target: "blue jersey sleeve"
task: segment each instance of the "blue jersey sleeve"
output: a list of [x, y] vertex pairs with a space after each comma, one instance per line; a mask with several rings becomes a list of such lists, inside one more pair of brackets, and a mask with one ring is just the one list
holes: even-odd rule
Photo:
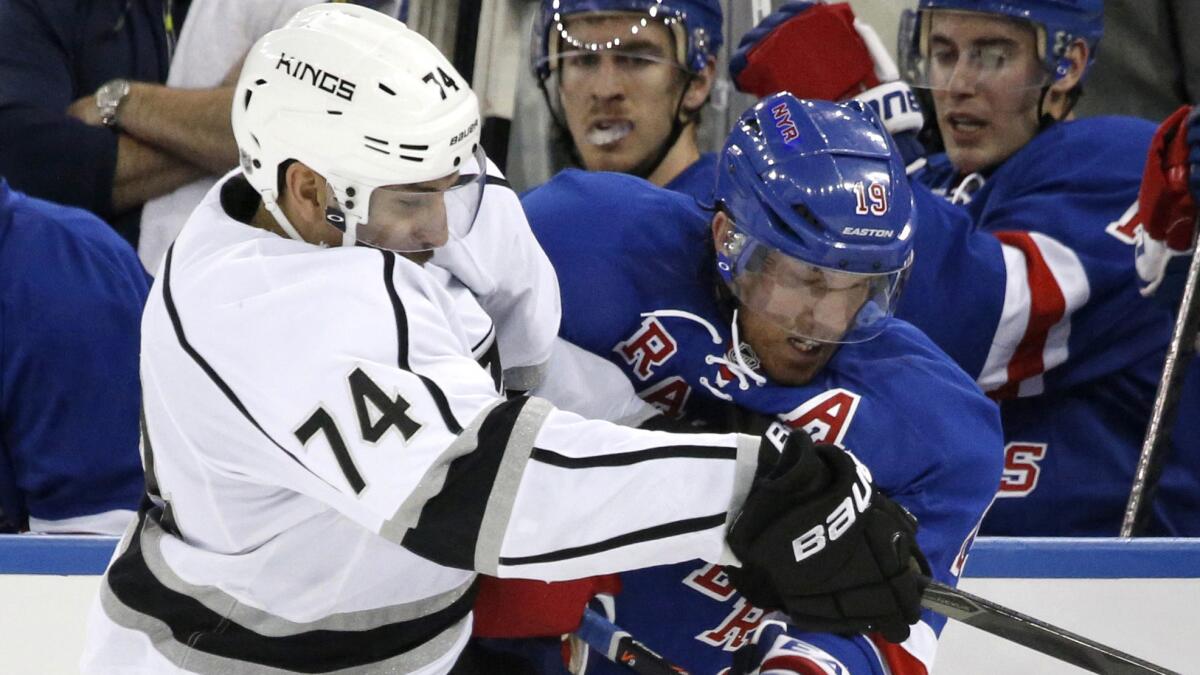
[[915, 266], [899, 314], [926, 332], [997, 399], [1031, 396], [1079, 385], [1124, 370], [1161, 348], [1168, 320], [1160, 308], [1138, 296], [1132, 261], [1133, 233], [1137, 226], [1136, 205], [1140, 174], [1154, 126], [1138, 119], [1103, 118], [1061, 124], [1043, 132], [992, 174], [964, 207], [950, 205], [924, 189], [916, 189], [919, 219]]
[[0, 466], [0, 506], [14, 525], [54, 531], [54, 523], [136, 508], [143, 485], [138, 447], [140, 390], [138, 372], [140, 314], [148, 291], [148, 279], [133, 250], [103, 222], [85, 212], [5, 192], [0, 180], [0, 362], [0, 404], [3, 462]]

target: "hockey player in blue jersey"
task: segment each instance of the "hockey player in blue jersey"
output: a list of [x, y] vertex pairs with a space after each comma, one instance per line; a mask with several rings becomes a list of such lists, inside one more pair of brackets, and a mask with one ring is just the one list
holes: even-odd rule
[[[878, 119], [862, 105], [802, 101], [785, 94], [766, 99], [745, 113], [727, 140], [720, 159], [716, 211], [704, 211], [690, 198], [627, 175], [566, 171], [522, 199], [531, 223], [559, 275], [563, 304], [562, 336], [619, 365], [644, 397], [672, 417], [741, 423], [755, 415], [780, 421], [821, 441], [845, 445], [867, 465], [881, 487], [919, 519], [918, 537], [935, 579], [954, 584], [972, 536], [995, 491], [1001, 468], [1001, 439], [997, 409], [953, 362], [916, 329], [891, 317], [912, 258], [913, 211], [903, 167]], [[721, 673], [777, 600], [760, 588], [752, 569], [741, 574], [699, 561], [622, 574], [623, 590], [615, 596], [615, 622], [689, 673]], [[794, 628], [774, 642], [757, 646], [757, 659], [794, 666], [781, 672], [926, 673], [930, 669], [943, 619], [926, 611], [908, 635], [845, 635], [805, 633]], [[815, 532], [793, 546], [800, 557], [823, 546], [825, 534]], [[617, 667], [596, 662], [587, 673], [621, 673]]]
[[722, 12], [719, 0], [543, 0], [535, 22], [532, 49], [533, 69], [554, 121], [554, 131], [575, 164], [586, 169], [629, 173], [708, 201], [715, 181], [715, 153], [700, 153], [697, 136], [700, 114], [715, 83], [716, 56], [722, 44]]
[[[1138, 119], [1109, 117], [1073, 121], [1070, 113], [1102, 32], [1099, 0], [921, 0], [901, 24], [900, 70], [913, 86], [928, 90], [947, 152], [929, 157], [913, 188], [921, 224], [916, 240], [917, 262], [898, 315], [922, 329], [1001, 403], [1006, 439], [1004, 478], [983, 533], [1014, 535], [1115, 535], [1121, 522], [1170, 330], [1169, 314], [1137, 294], [1131, 256], [1135, 235], [1143, 219], [1136, 206], [1142, 167], [1154, 126]], [[770, 85], [807, 93], [808, 84], [771, 65], [780, 59], [817, 60], [828, 50], [821, 43], [792, 41], [782, 48], [778, 39], [816, 7], [813, 3], [789, 3], [738, 49], [746, 69], [737, 75], [739, 84], [754, 83], [754, 73], [771, 73]], [[1200, 448], [1179, 447], [1165, 475], [1148, 534], [1183, 535], [1200, 533]]]
[[143, 478], [138, 448], [138, 411], [140, 399], [138, 376], [139, 323], [149, 284], [135, 253], [110, 227], [88, 212], [34, 199], [13, 190], [0, 178], [0, 469], [0, 532], [121, 534], [132, 517], [141, 497]]

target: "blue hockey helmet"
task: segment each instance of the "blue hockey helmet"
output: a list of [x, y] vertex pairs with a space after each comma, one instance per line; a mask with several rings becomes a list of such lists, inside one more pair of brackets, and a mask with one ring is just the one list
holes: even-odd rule
[[917, 9], [904, 12], [900, 28], [898, 53], [901, 71], [914, 87], [926, 84], [921, 74], [928, 71], [921, 64], [927, 53], [925, 36], [928, 32], [928, 10], [940, 10], [988, 14], [1031, 23], [1038, 33], [1038, 51], [1045, 70], [1055, 82], [1066, 75], [1071, 67], [1066, 51], [1077, 39], [1087, 43], [1089, 52], [1088, 67], [1094, 61], [1103, 32], [1103, 0], [918, 0]]
[[799, 99], [784, 91], [763, 99], [743, 114], [728, 137], [719, 160], [715, 200], [733, 223], [724, 241], [716, 241], [718, 270], [742, 305], [763, 313], [799, 336], [821, 342], [859, 342], [876, 336], [894, 309], [913, 257], [914, 205], [902, 159], [878, 117], [862, 102], [838, 103]]
[[[534, 33], [531, 54], [533, 69], [538, 78], [543, 80], [548, 77], [561, 43], [565, 43], [575, 49], [600, 50], [620, 45], [620, 39], [626, 35], [635, 35], [651, 21], [660, 21], [670, 29], [676, 40], [677, 59], [680, 66], [692, 72], [698, 72], [705, 67], [708, 57], [715, 57], [723, 42], [722, 31], [723, 17], [719, 0], [542, 0], [540, 9], [534, 24]], [[578, 41], [566, 30], [564, 20], [572, 15], [585, 13], [626, 13], [643, 15], [630, 23], [623, 35], [613, 35], [616, 40], [603, 43], [586, 43]]]

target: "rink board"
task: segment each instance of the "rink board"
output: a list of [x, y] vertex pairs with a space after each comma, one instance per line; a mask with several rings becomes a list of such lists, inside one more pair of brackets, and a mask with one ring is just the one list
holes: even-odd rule
[[[1200, 539], [1150, 539], [1129, 541], [1104, 539], [980, 539], [976, 542], [961, 585], [966, 590], [1189, 675], [1200, 675]], [[49, 675], [75, 673], [85, 621], [103, 570], [115, 545], [115, 539], [103, 537], [0, 536], [0, 673]], [[1010, 675], [1014, 673], [1069, 675], [1085, 672], [951, 621], [944, 632], [934, 675]]]

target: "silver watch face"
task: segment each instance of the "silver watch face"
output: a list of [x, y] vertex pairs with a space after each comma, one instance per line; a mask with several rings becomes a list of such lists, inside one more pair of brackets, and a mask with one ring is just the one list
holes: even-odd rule
[[95, 98], [101, 122], [106, 127], [115, 127], [120, 106], [125, 97], [130, 93], [130, 82], [124, 79], [114, 79], [104, 84], [96, 91]]
[[129, 92], [130, 86], [129, 82], [124, 79], [116, 79], [105, 83], [97, 90], [96, 94], [97, 106], [103, 109], [111, 107], [115, 109]]

